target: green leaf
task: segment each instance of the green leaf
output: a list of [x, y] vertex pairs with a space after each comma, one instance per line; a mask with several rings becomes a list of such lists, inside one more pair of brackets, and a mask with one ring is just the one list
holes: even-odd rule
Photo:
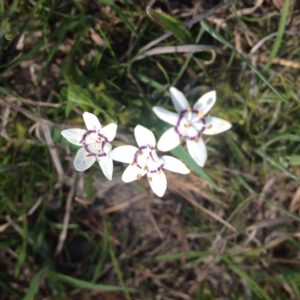
[[176, 38], [182, 43], [185, 44], [192, 43], [192, 37], [188, 29], [181, 22], [170, 16], [160, 10], [154, 10], [149, 7], [147, 7], [147, 13], [150, 18], [161, 26], [166, 28], [171, 31]]
[[[68, 101], [76, 103], [81, 106], [82, 110], [86, 110], [86, 106], [92, 107], [93, 108], [108, 116], [112, 119], [114, 119], [109, 113], [94, 103], [88, 90], [80, 86], [75, 84], [71, 84], [68, 88], [67, 97], [68, 97]], [[66, 107], [66, 113], [70, 112], [70, 106]]]
[[132, 33], [136, 38], [138, 35], [134, 27], [134, 26], [127, 17], [124, 13], [124, 10], [122, 9], [113, 2], [115, 1], [105, 0], [100, 0], [100, 2], [112, 8], [118, 14], [120, 18]]
[[274, 87], [272, 85], [258, 69], [253, 66], [249, 60], [244, 57], [241, 53], [226, 40], [219, 34], [210, 27], [205, 21], [201, 21], [201, 26], [208, 32], [216, 39], [220, 42], [227, 46], [230, 49], [242, 59], [258, 76], [263, 80], [278, 97], [283, 101], [287, 103], [289, 103], [288, 102], [278, 90]]
[[255, 152], [263, 158], [267, 160], [270, 164], [274, 166], [280, 170], [285, 173], [292, 178], [298, 183], [300, 184], [300, 179], [294, 174], [286, 168], [269, 156], [265, 153], [259, 149], [258, 148]]
[[179, 146], [172, 150], [171, 153], [175, 156], [179, 158], [181, 160], [188, 166], [196, 173], [203, 178], [209, 183], [218, 191], [219, 189], [215, 182], [205, 173], [203, 169], [199, 167], [186, 151], [180, 144]]
[[298, 221], [300, 221], [300, 218], [297, 216], [293, 214], [287, 210], [275, 204], [271, 201], [262, 196], [255, 191], [253, 189], [241, 176], [236, 178], [238, 179], [238, 180], [241, 184], [243, 186], [253, 195], [254, 195], [263, 201], [285, 214], [293, 218]]
[[76, 103], [71, 101], [68, 101], [65, 109], [65, 113], [66, 117], [68, 117], [73, 107], [76, 106]]
[[289, 164], [292, 166], [300, 166], [300, 155], [292, 155], [294, 156], [286, 157], [289, 161]]
[[281, 13], [281, 16], [278, 29], [278, 33], [276, 37], [275, 41], [273, 45], [272, 50], [264, 67], [263, 70], [267, 70], [270, 66], [272, 63], [273, 58], [275, 58], [278, 51], [280, 47], [285, 28], [285, 25], [289, 10], [289, 0], [285, 0], [284, 3], [283, 9]]
[[94, 106], [93, 102], [89, 93], [86, 89], [83, 88], [78, 85], [70, 85], [68, 88], [68, 101], [74, 102], [78, 104], [85, 104], [90, 106]]
[[258, 299], [260, 299], [271, 300], [271, 299], [259, 285], [256, 281], [251, 278], [246, 272], [241, 269], [236, 265], [227, 257], [224, 255], [223, 254], [222, 258], [225, 263], [242, 279], [246, 282], [247, 282], [252, 291], [257, 295]]
[[39, 289], [40, 276], [41, 277], [45, 271], [47, 269], [43, 268], [34, 276], [30, 284], [29, 289], [28, 291], [23, 299], [24, 300], [33, 300], [35, 295]]
[[123, 288], [125, 287], [107, 285], [97, 284], [89, 282], [74, 278], [70, 276], [65, 275], [53, 272], [49, 272], [48, 275], [54, 279], [54, 280], [68, 284], [69, 284], [78, 288], [83, 288], [91, 290], [106, 291], [129, 291], [133, 292], [135, 290], [132, 288]]

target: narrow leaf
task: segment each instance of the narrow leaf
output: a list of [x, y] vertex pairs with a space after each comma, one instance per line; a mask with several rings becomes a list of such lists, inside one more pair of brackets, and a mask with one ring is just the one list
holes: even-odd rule
[[182, 43], [185, 44], [192, 43], [192, 37], [188, 29], [179, 21], [172, 17], [172, 16], [168, 15], [160, 10], [154, 10], [149, 7], [148, 6], [146, 11], [148, 15], [150, 18], [161, 26], [166, 28], [171, 31], [176, 38]]
[[196, 173], [203, 178], [209, 183], [217, 190], [219, 190], [219, 189], [215, 182], [205, 173], [203, 169], [199, 167], [186, 151], [180, 144], [179, 146], [172, 150], [171, 153], [175, 156], [181, 160], [188, 166]]
[[50, 276], [57, 281], [63, 282], [67, 284], [69, 284], [78, 288], [83, 288], [91, 290], [106, 291], [125, 291], [123, 290], [130, 291], [134, 291], [134, 289], [130, 288], [123, 288], [125, 287], [107, 285], [97, 284], [89, 282], [74, 278], [73, 277], [57, 273], [52, 272], [48, 274]]
[[225, 45], [235, 53], [258, 75], [269, 87], [281, 100], [287, 103], [289, 103], [288, 102], [278, 90], [274, 87], [272, 85], [258, 69], [253, 66], [249, 60], [244, 57], [241, 53], [226, 40], [219, 34], [210, 27], [205, 21], [201, 21], [201, 26], [208, 32], [217, 40]]

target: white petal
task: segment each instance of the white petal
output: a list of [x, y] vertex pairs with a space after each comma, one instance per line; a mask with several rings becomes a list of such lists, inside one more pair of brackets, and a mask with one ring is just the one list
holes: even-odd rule
[[80, 143], [84, 134], [85, 134], [86, 130], [82, 129], [79, 129], [75, 128], [73, 129], [68, 129], [64, 130], [61, 132], [62, 136], [68, 140], [69, 142], [78, 146], [80, 146], [83, 144], [81, 143]]
[[94, 156], [87, 156], [87, 153], [83, 147], [79, 149], [75, 157], [74, 162], [75, 169], [78, 171], [84, 171], [91, 167], [95, 161], [96, 160]]
[[131, 182], [140, 178], [144, 175], [145, 175], [147, 171], [139, 168], [135, 165], [129, 165], [125, 170], [122, 176], [122, 180], [126, 183]]
[[153, 132], [146, 128], [140, 125], [137, 125], [134, 130], [135, 137], [138, 145], [140, 147], [149, 145], [150, 146], [155, 147], [156, 145], [156, 140], [154, 135]]
[[84, 112], [83, 115], [84, 121], [88, 130], [100, 130], [101, 128], [101, 124], [97, 117], [93, 114], [88, 112]]
[[174, 126], [176, 125], [179, 118], [179, 116], [178, 114], [167, 110], [161, 107], [156, 106], [152, 108], [154, 112], [157, 116], [157, 117], [166, 122]]
[[100, 133], [103, 135], [107, 138], [109, 142], [113, 140], [115, 137], [117, 128], [117, 124], [113, 123], [107, 125], [101, 129]]
[[167, 151], [171, 150], [175, 148], [180, 144], [180, 140], [179, 136], [176, 132], [174, 127], [173, 127], [164, 132], [163, 134], [160, 138], [157, 146], [160, 151]]
[[191, 156], [200, 167], [203, 167], [206, 161], [207, 157], [207, 152], [205, 144], [202, 138], [200, 137], [197, 143], [195, 140], [187, 140], [186, 142], [188, 151]]
[[162, 197], [165, 193], [167, 186], [167, 180], [165, 175], [163, 171], [160, 172], [151, 174], [149, 173], [147, 174], [149, 183], [153, 191], [158, 197]]
[[106, 142], [103, 147], [103, 151], [105, 154], [109, 154], [111, 152], [112, 146], [110, 143]]
[[125, 146], [120, 146], [113, 149], [110, 153], [110, 157], [114, 160], [125, 163], [132, 163], [134, 160], [134, 156], [139, 149], [136, 147], [128, 145], [123, 145]]
[[232, 125], [228, 122], [222, 119], [215, 117], [205, 117], [205, 122], [206, 128], [203, 133], [203, 134], [212, 135], [220, 133], [225, 131], [231, 128]]
[[194, 104], [193, 109], [197, 110], [203, 113], [204, 116], [212, 107], [215, 104], [216, 100], [216, 93], [215, 91], [211, 91], [205, 94]]
[[105, 157], [100, 159], [99, 164], [103, 172], [103, 173], [107, 179], [111, 180], [112, 179], [113, 171], [113, 161], [112, 159], [108, 157]]
[[176, 158], [171, 156], [162, 156], [163, 160], [164, 160], [164, 164], [163, 168], [173, 172], [184, 174], [186, 174], [190, 173], [190, 171], [186, 166], [186, 165]]
[[193, 138], [198, 136], [199, 135], [199, 131], [195, 128], [191, 126], [190, 126], [187, 131], [187, 137]]
[[189, 104], [186, 98], [182, 92], [178, 90], [174, 87], [171, 87], [170, 90], [171, 98], [174, 106], [177, 112], [179, 113], [189, 107]]

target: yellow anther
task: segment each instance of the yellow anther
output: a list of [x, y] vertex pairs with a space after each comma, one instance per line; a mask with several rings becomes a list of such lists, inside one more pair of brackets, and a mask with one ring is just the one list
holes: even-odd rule
[[133, 161], [130, 165], [133, 166], [137, 163]]
[[196, 142], [200, 141], [199, 140], [199, 138], [197, 137], [193, 140]]
[[187, 107], [186, 110], [188, 112], [192, 111], [191, 110], [191, 107]]
[[148, 168], [147, 164], [144, 168], [144, 170], [147, 170], [148, 172]]
[[178, 138], [180, 139], [180, 143], [181, 145], [184, 141], [182, 137]]
[[188, 124], [184, 124], [184, 127], [187, 128], [188, 126]]
[[211, 129], [213, 125], [211, 124], [207, 126], [206, 129]]
[[201, 111], [200, 112], [199, 110], [198, 115], [201, 119], [204, 117], [204, 113]]
[[143, 153], [144, 152], [140, 151], [138, 153], [139, 156], [143, 155]]
[[141, 174], [137, 174], [137, 175], [136, 179], [139, 180], [143, 177], [142, 176]]
[[150, 182], [152, 182], [152, 177], [147, 177], [147, 180]]

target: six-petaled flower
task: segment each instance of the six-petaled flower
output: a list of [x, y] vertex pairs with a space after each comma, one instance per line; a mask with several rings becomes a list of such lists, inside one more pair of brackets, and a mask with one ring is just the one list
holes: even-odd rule
[[109, 155], [109, 153], [113, 146], [109, 143], [113, 140], [116, 134], [117, 124], [112, 123], [104, 127], [102, 127], [97, 117], [93, 114], [86, 112], [82, 115], [88, 130], [74, 128], [70, 129], [63, 130], [61, 133], [69, 142], [78, 146], [82, 146], [78, 151], [75, 157], [74, 162], [75, 169], [78, 171], [84, 171], [93, 165], [96, 160], [99, 164], [105, 176], [110, 180], [112, 179], [113, 169], [113, 162]]
[[130, 145], [120, 146], [111, 151], [110, 155], [114, 160], [129, 164], [122, 176], [122, 180], [125, 182], [130, 182], [135, 180], [139, 180], [146, 174], [150, 185], [153, 191], [157, 196], [162, 197], [166, 191], [167, 185], [167, 180], [163, 170], [164, 169], [183, 174], [187, 174], [190, 172], [186, 166], [179, 160], [171, 156], [166, 156], [158, 157], [155, 147], [156, 145], [156, 140], [153, 133], [148, 129], [140, 125], [137, 125], [134, 130], [135, 137], [139, 148]]
[[158, 142], [158, 149], [161, 151], [169, 151], [176, 147], [186, 139], [187, 148], [189, 153], [191, 156], [199, 166], [203, 167], [207, 158], [207, 153], [205, 144], [201, 136], [202, 134], [211, 135], [218, 134], [231, 128], [231, 124], [225, 120], [215, 117], [204, 117], [214, 104], [216, 100], [216, 95], [215, 91], [211, 91], [205, 94], [194, 104], [193, 108], [191, 108], [183, 93], [171, 86], [170, 91], [172, 101], [177, 113], [172, 112], [157, 106], [153, 107], [153, 110], [158, 117], [164, 121], [174, 126], [166, 131], [161, 137]]

